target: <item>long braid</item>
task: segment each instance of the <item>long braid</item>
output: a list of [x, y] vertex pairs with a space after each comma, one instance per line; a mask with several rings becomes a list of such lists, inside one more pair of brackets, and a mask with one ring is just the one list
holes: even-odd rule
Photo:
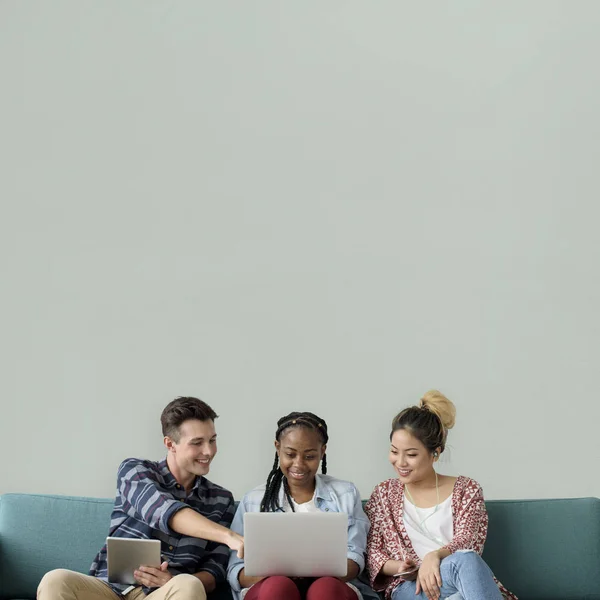
[[[282, 483], [285, 496], [293, 512], [294, 507], [287, 479], [283, 475], [283, 473], [279, 467], [279, 461], [277, 451], [276, 453], [272, 469], [267, 478], [266, 486], [264, 495], [260, 505], [260, 512], [275, 512], [282, 509], [279, 503], [279, 495]], [[318, 431], [324, 445], [328, 440], [327, 425], [325, 421], [314, 414], [309, 412], [293, 412], [279, 419], [275, 437], [278, 442], [285, 429], [303, 426]], [[321, 466], [322, 473], [327, 474], [327, 466], [326, 455], [323, 455]]]
[[291, 508], [292, 512], [295, 512], [295, 510], [288, 481], [284, 476], [283, 481], [284, 493], [287, 500], [288, 504]]
[[266, 486], [265, 493], [261, 502], [260, 508], [260, 512], [273, 512], [277, 510], [277, 500], [278, 492], [283, 474], [279, 468], [279, 464], [277, 452], [276, 451], [273, 467], [268, 476]]

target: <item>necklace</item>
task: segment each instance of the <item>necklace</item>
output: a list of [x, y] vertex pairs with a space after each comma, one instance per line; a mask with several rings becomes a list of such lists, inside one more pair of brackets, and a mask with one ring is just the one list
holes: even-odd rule
[[420, 520], [419, 527], [426, 530], [425, 521], [437, 512], [440, 503], [439, 488], [438, 476], [437, 471], [434, 471], [435, 475], [436, 483], [436, 489], [437, 503], [433, 511], [428, 514], [425, 518], [421, 519], [421, 515], [419, 512], [419, 508], [416, 504], [408, 488], [408, 484], [404, 486], [406, 494], [413, 505], [418, 516]]

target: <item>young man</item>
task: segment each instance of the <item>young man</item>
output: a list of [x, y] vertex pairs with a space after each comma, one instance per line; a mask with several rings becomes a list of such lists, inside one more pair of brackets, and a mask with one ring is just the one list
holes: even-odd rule
[[142, 566], [134, 573], [139, 586], [108, 583], [106, 545], [99, 551], [87, 575], [63, 569], [54, 570], [44, 576], [38, 588], [38, 600], [115, 600], [121, 596], [129, 600], [142, 600], [146, 594], [154, 600], [202, 600], [225, 578], [230, 548], [243, 555], [243, 538], [229, 529], [234, 513], [234, 501], [231, 493], [204, 478], [217, 451], [214, 420], [218, 417], [211, 407], [197, 398], [179, 397], [168, 404], [160, 417], [167, 454], [166, 459], [159, 462], [129, 458], [120, 465], [117, 476], [117, 492], [110, 525], [109, 536], [159, 539], [164, 562], [157, 568]]

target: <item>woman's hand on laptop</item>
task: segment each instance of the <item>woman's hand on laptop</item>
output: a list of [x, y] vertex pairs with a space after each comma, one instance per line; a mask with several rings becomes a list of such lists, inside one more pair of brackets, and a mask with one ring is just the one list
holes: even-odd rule
[[156, 588], [161, 587], [173, 577], [168, 570], [168, 562], [164, 561], [159, 568], [141, 565], [134, 573], [134, 576], [137, 582], [144, 586], [151, 588]]
[[344, 582], [350, 581], [354, 579], [359, 575], [360, 571], [360, 567], [356, 562], [351, 559], [347, 559], [347, 573], [345, 577], [337, 578]]
[[235, 532], [229, 529], [229, 533], [225, 541], [226, 545], [231, 549], [237, 551], [238, 558], [244, 558], [244, 537]]

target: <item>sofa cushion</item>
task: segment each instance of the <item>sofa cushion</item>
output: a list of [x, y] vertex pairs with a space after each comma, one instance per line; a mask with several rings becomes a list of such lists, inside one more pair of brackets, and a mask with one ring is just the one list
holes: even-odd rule
[[483, 556], [501, 582], [522, 600], [600, 600], [600, 499], [594, 498], [571, 499], [517, 500], [486, 501], [489, 517], [489, 530]]

